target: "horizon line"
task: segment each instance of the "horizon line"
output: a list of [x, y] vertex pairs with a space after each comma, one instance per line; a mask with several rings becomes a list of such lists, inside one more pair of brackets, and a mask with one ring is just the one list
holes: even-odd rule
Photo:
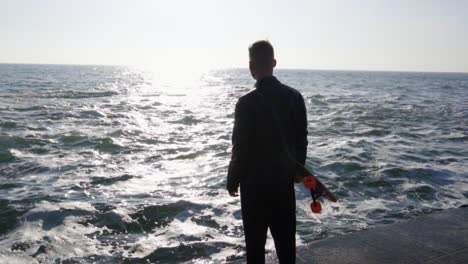
[[[468, 71], [429, 71], [407, 70], [380, 70], [358, 69], [328, 69], [306, 68], [278, 68], [275, 70], [286, 70], [309, 71], [325, 71], [348, 72], [370, 72], [393, 73], [431, 73], [435, 74], [439, 73], [452, 74], [468, 74]], [[67, 63], [39, 63], [7, 62], [0, 62], [0, 65], [41, 65], [48, 66], [46, 65], [57, 66], [91, 66], [114, 67], [133, 67], [137, 68], [140, 67], [144, 69], [150, 67], [142, 65], [136, 65], [114, 64], [83, 64], [79, 63], [75, 64]], [[248, 67], [240, 67], [235, 66], [231, 67], [221, 67], [217, 68], [207, 69], [207, 72], [211, 71], [220, 70], [248, 70]]]

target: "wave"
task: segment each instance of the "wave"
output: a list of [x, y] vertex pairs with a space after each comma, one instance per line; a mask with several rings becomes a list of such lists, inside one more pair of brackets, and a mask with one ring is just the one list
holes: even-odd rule
[[91, 184], [94, 185], [111, 185], [115, 183], [128, 180], [133, 178], [135, 177], [127, 174], [124, 175], [115, 177], [92, 177], [91, 180]]
[[[181, 243], [177, 246], [169, 247], [161, 247], [155, 250], [147, 256], [140, 258], [124, 258], [124, 263], [161, 263], [166, 262], [180, 263], [187, 262], [195, 260], [200, 261], [204, 260], [209, 261], [211, 255], [221, 251], [222, 248], [232, 247], [233, 245], [229, 243], [225, 242], [207, 242], [202, 241], [198, 242]], [[228, 260], [231, 261], [237, 258], [233, 258]]]
[[8, 150], [0, 150], [0, 163], [8, 163], [14, 161], [15, 159], [14, 155]]
[[0, 236], [1, 236], [12, 230], [19, 225], [19, 217], [25, 213], [25, 210], [18, 210], [18, 209], [11, 206], [9, 201], [10, 200], [0, 199]]
[[49, 167], [41, 165], [42, 164], [32, 161], [28, 161], [22, 160], [21, 162], [17, 161], [22, 159], [15, 159], [15, 162], [7, 166], [0, 167], [0, 175], [7, 178], [20, 178], [33, 174], [40, 174], [46, 172], [47, 172], [51, 169]]
[[98, 91], [94, 92], [88, 91], [79, 91], [68, 90], [64, 91], [52, 92], [46, 93], [42, 93], [37, 95], [38, 98], [52, 98], [73, 99], [83, 99], [92, 98], [109, 97], [119, 95], [119, 93], [115, 91]]
[[82, 134], [75, 134], [71, 133], [73, 134], [68, 134], [61, 136], [60, 141], [66, 146], [75, 148], [82, 147], [92, 147], [97, 150], [101, 152], [108, 153], [118, 153], [125, 150], [129, 150], [129, 148], [116, 143], [112, 137], [94, 137]]
[[0, 127], [6, 129], [10, 129], [15, 128], [17, 127], [17, 123], [15, 122], [7, 121], [5, 122], [0, 122]]
[[19, 149], [31, 147], [36, 146], [45, 146], [51, 144], [51, 140], [38, 138], [34, 136], [18, 136], [4, 135], [0, 135], [0, 146], [4, 147], [5, 148], [19, 148]]
[[113, 139], [109, 137], [105, 137], [105, 138], [100, 139], [98, 144], [94, 148], [102, 152], [111, 153], [117, 153], [121, 151], [128, 148], [126, 148], [118, 144], [114, 143]]

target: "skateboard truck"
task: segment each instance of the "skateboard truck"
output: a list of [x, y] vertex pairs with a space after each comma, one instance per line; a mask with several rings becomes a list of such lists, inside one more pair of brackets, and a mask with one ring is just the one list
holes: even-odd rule
[[310, 191], [311, 196], [313, 201], [311, 202], [310, 207], [312, 212], [317, 214], [320, 213], [321, 213], [321, 204], [319, 200], [318, 199], [319, 196], [316, 191], [317, 185], [317, 181], [316, 177], [309, 175], [311, 176], [306, 176], [303, 178], [303, 182], [304, 184]]

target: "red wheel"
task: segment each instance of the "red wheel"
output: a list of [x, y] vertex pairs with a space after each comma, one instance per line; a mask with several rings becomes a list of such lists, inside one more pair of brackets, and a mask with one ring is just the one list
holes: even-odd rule
[[317, 179], [313, 176], [307, 176], [303, 178], [303, 182], [306, 187], [310, 189], [315, 189], [317, 185]]
[[313, 202], [315, 201], [311, 202], [310, 207], [313, 213], [317, 213], [315, 214], [321, 213], [322, 208], [321, 207], [321, 203], [318, 201]]

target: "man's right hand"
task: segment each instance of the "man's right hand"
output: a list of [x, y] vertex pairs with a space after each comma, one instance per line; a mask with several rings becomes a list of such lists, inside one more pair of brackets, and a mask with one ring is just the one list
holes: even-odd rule
[[238, 185], [234, 188], [230, 190], [228, 190], [230, 196], [235, 197], [239, 196], [238, 189], [239, 189], [239, 185], [237, 184]]

